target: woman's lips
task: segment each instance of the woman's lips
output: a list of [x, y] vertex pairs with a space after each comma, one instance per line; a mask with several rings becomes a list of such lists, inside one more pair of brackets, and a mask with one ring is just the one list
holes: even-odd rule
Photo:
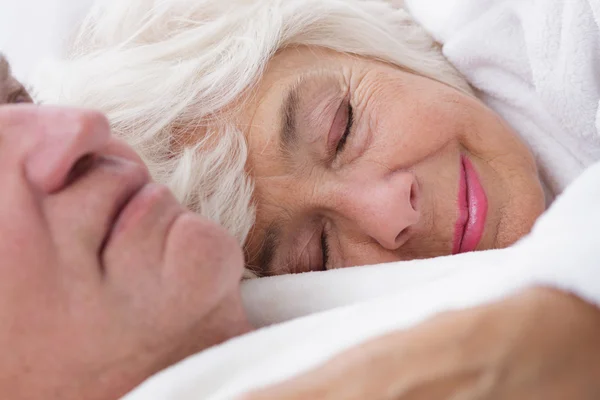
[[466, 156], [461, 156], [460, 180], [458, 197], [459, 203], [459, 216], [456, 223], [453, 247], [453, 254], [474, 251], [482, 237], [484, 229], [488, 206], [487, 197], [482, 187], [477, 174], [470, 160]]

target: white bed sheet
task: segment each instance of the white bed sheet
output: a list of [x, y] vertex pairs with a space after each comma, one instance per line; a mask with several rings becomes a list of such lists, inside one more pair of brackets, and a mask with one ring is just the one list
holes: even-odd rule
[[26, 84], [35, 69], [43, 60], [60, 58], [65, 55], [70, 38], [73, 34], [77, 25], [82, 19], [94, 0], [0, 0], [0, 52], [4, 53], [12, 64], [15, 75]]

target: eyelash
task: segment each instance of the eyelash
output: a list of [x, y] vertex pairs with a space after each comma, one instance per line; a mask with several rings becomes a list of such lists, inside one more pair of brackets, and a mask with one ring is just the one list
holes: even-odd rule
[[22, 90], [13, 94], [9, 97], [8, 102], [10, 104], [16, 104], [23, 103], [27, 102], [27, 96], [23, 90]]
[[347, 140], [351, 133], [354, 122], [353, 108], [350, 102], [348, 102], [348, 115], [346, 128], [336, 147], [336, 154], [342, 152], [345, 147]]
[[322, 270], [327, 270], [328, 268], [329, 259], [330, 255], [330, 250], [328, 242], [327, 234], [325, 228], [324, 228], [321, 235], [322, 260]]

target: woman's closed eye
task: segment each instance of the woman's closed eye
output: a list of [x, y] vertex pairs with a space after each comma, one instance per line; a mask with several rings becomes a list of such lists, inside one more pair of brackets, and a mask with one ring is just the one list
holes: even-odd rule
[[323, 230], [321, 236], [322, 263], [321, 270], [327, 270], [329, 266], [330, 250], [328, 239], [328, 234], [325, 227]]
[[338, 109], [329, 134], [328, 143], [328, 147], [333, 158], [338, 154], [342, 152], [346, 146], [349, 137], [351, 133], [354, 122], [353, 108], [351, 103], [349, 100], [345, 100]]

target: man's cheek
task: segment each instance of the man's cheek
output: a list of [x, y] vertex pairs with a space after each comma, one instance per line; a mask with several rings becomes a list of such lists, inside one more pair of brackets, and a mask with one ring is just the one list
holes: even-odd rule
[[221, 226], [195, 213], [187, 212], [178, 219], [169, 233], [168, 244], [166, 248], [166, 256], [171, 259], [166, 268], [174, 268], [174, 271], [164, 271], [178, 277], [186, 275], [188, 281], [197, 281], [198, 285], [210, 285], [207, 281], [221, 281], [216, 286], [228, 289], [232, 282], [240, 281], [243, 271], [244, 258], [242, 250], [236, 239], [232, 236]]
[[[29, 249], [35, 249], [41, 247], [47, 247], [49, 243], [48, 230], [44, 216], [41, 203], [23, 177], [24, 170], [13, 164], [12, 160], [4, 160], [0, 158], [0, 186], [2, 194], [0, 196], [0, 245], [11, 243], [18, 245], [21, 253], [25, 253]], [[2, 146], [2, 139], [7, 139], [0, 136], [0, 146]]]
[[[24, 299], [37, 298], [44, 296], [57, 297], [51, 294], [60, 288], [60, 282], [57, 281], [61, 276], [58, 266], [57, 257], [50, 240], [32, 217], [24, 214], [14, 213], [8, 219], [6, 210], [1, 210], [0, 215], [0, 253], [2, 257], [0, 272], [0, 292], [4, 293], [3, 297], [5, 300], [9, 293], [13, 292]], [[48, 304], [44, 301], [37, 304]]]

